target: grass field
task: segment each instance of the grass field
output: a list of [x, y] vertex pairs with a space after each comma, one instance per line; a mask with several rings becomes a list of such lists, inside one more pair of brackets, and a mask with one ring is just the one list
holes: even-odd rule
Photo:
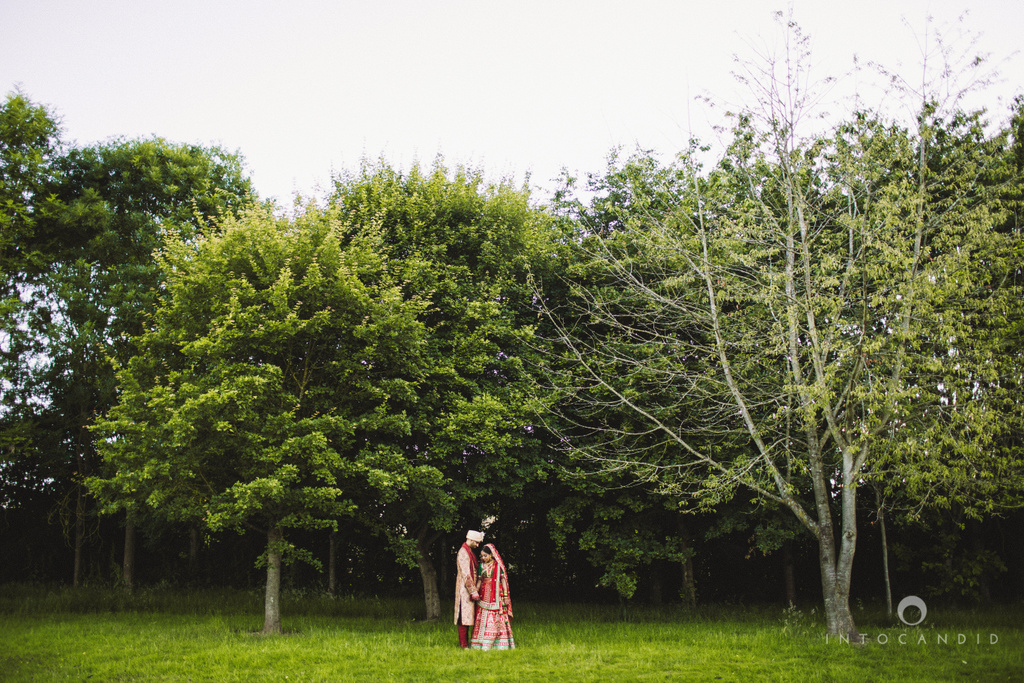
[[1024, 681], [1024, 625], [1019, 608], [951, 612], [933, 607], [922, 627], [896, 627], [882, 614], [859, 609], [858, 626], [872, 638], [863, 647], [826, 637], [818, 614], [777, 608], [712, 607], [689, 611], [676, 608], [630, 610], [623, 621], [617, 607], [516, 603], [516, 650], [507, 652], [461, 651], [452, 624], [417, 621], [422, 608], [418, 601], [288, 596], [284, 603], [284, 636], [264, 637], [255, 633], [262, 625], [261, 597], [257, 592], [144, 590], [130, 597], [112, 589], [51, 589], [35, 586], [1, 586], [0, 591], [0, 681], [547, 681]]

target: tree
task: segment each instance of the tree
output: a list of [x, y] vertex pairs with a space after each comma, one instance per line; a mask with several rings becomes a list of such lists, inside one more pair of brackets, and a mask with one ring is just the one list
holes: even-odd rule
[[31, 425], [24, 420], [24, 411], [30, 400], [27, 378], [30, 366], [23, 359], [37, 352], [32, 336], [19, 322], [25, 315], [26, 303], [22, 299], [23, 271], [39, 268], [40, 254], [30, 247], [37, 220], [44, 214], [47, 203], [44, 189], [51, 181], [51, 164], [61, 151], [59, 124], [54, 115], [44, 107], [33, 103], [21, 92], [8, 95], [0, 111], [0, 272], [3, 276], [0, 282], [0, 370], [0, 404], [3, 408], [0, 442], [5, 461], [31, 442]]
[[661, 601], [660, 565], [665, 562], [681, 566], [683, 579], [681, 595], [688, 605], [694, 606], [696, 597], [692, 560], [693, 552], [684, 518], [675, 507], [675, 501], [622, 481], [624, 477], [611, 477], [606, 474], [603, 478], [588, 477], [575, 478], [565, 496], [548, 514], [552, 537], [559, 548], [570, 553], [582, 551], [593, 566], [603, 572], [598, 585], [615, 590], [623, 606], [636, 592], [642, 570], [651, 576], [653, 601]]
[[21, 322], [26, 314], [27, 302], [23, 301], [23, 281], [20, 275], [38, 261], [38, 254], [25, 244], [34, 235], [36, 221], [46, 211], [45, 188], [51, 180], [51, 163], [61, 153], [60, 130], [56, 117], [44, 107], [33, 103], [21, 92], [9, 93], [0, 109], [0, 482], [0, 504], [5, 518], [16, 510], [28, 508], [46, 509], [56, 487], [43, 484], [53, 479], [28, 464], [39, 432], [33, 419], [34, 403], [29, 381], [33, 365], [25, 360], [38, 353], [37, 341]]
[[686, 181], [671, 213], [636, 202], [621, 229], [604, 237], [597, 228], [580, 243], [584, 259], [604, 272], [605, 286], [576, 289], [571, 308], [550, 312], [564, 355], [548, 364], [552, 385], [562, 390], [560, 413], [575, 431], [567, 436], [571, 451], [607, 470], [626, 470], [700, 509], [712, 509], [741, 490], [788, 510], [817, 541], [827, 631], [857, 637], [848, 599], [857, 539], [857, 492], [866, 477], [895, 463], [878, 445], [893, 429], [904, 435], [898, 477], [958, 499], [982, 500], [1015, 465], [1010, 457], [983, 452], [998, 414], [970, 388], [996, 381], [982, 356], [963, 354], [971, 317], [989, 304], [988, 285], [1005, 273], [1007, 243], [993, 232], [1000, 210], [980, 181], [997, 160], [1000, 141], [985, 137], [977, 115], [940, 110], [927, 100], [913, 132], [863, 111], [832, 133], [801, 134], [803, 123], [820, 94], [808, 85], [806, 40], [790, 21], [784, 53], [749, 66], [745, 79], [756, 105], [739, 113], [729, 150], [709, 173], [702, 173], [696, 146], [685, 152], [675, 173]]
[[526, 484], [543, 475], [544, 464], [530, 434], [531, 421], [527, 408], [528, 376], [523, 365], [536, 316], [527, 282], [528, 265], [541, 254], [541, 214], [530, 206], [528, 192], [504, 181], [488, 186], [481, 172], [463, 168], [450, 171], [439, 161], [428, 171], [417, 166], [404, 174], [384, 164], [364, 166], [360, 173], [337, 178], [333, 201], [352, 226], [381, 226], [381, 256], [394, 264], [417, 262], [404, 285], [405, 297], [429, 299], [419, 318], [426, 332], [413, 388], [415, 399], [406, 406], [410, 431], [396, 442], [395, 459], [387, 466], [397, 474], [386, 486], [371, 480], [359, 505], [361, 520], [386, 537], [401, 560], [418, 568], [423, 582], [427, 619], [439, 618], [441, 611], [433, 547], [442, 534], [463, 519], [479, 521], [495, 512], [497, 493], [518, 494]]
[[292, 220], [274, 217], [268, 208], [253, 208], [238, 219], [225, 219], [218, 234], [192, 239], [171, 238], [161, 264], [168, 275], [166, 293], [139, 343], [140, 352], [119, 372], [120, 400], [98, 424], [99, 449], [110, 474], [89, 480], [93, 492], [107, 503], [106, 512], [146, 508], [168, 520], [199, 522], [209, 529], [256, 529], [266, 535], [267, 574], [264, 633], [280, 632], [280, 567], [285, 560], [308, 556], [286, 542], [286, 530], [330, 527], [351, 511], [354, 492], [341, 489], [342, 483], [359, 475], [387, 478], [394, 473], [375, 467], [391, 457], [390, 441], [410, 430], [410, 422], [399, 408], [410, 394], [409, 380], [421, 354], [422, 326], [416, 319], [424, 306], [419, 298], [403, 298], [400, 279], [389, 271], [379, 237], [370, 230], [350, 240], [337, 213], [308, 206]]
[[[73, 584], [77, 584], [83, 571], [87, 521], [93, 512], [81, 483], [98, 464], [88, 426], [115, 401], [114, 362], [124, 362], [134, 352], [131, 339], [142, 331], [142, 320], [151, 308], [163, 276], [152, 254], [160, 247], [162, 231], [174, 229], [193, 236], [210, 228], [210, 217], [235, 208], [253, 194], [238, 157], [218, 149], [174, 144], [160, 139], [110, 142], [92, 147], [68, 149], [60, 145], [53, 117], [20, 94], [10, 96], [3, 112], [5, 220], [0, 255], [5, 273], [2, 313], [6, 338], [2, 343], [3, 434], [10, 443], [3, 476], [22, 497], [50, 497], [51, 513], [67, 521], [74, 548]], [[131, 587], [132, 554], [126, 551], [124, 581]], [[126, 519], [126, 544], [129, 551], [134, 522]]]

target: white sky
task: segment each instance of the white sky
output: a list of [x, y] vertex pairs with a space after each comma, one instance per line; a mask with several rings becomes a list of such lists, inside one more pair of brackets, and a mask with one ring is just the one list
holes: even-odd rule
[[[714, 115], [693, 99], [702, 92], [728, 98], [735, 88], [729, 75], [735, 54], [750, 55], [749, 42], [776, 40], [772, 10], [793, 7], [795, 19], [813, 39], [818, 73], [840, 75], [854, 56], [913, 67], [918, 61], [927, 15], [939, 26], [953, 24], [969, 3], [943, 0], [798, 0], [788, 3], [759, 0], [287, 0], [0, 0], [0, 85], [6, 94], [18, 86], [33, 100], [50, 106], [62, 117], [65, 139], [86, 145], [116, 137], [162, 137], [179, 142], [214, 144], [243, 153], [259, 194], [289, 202], [293, 192], [312, 193], [329, 183], [332, 171], [357, 168], [360, 158], [382, 156], [401, 168], [442, 154], [449, 164], [481, 165], [489, 175], [531, 176], [531, 184], [547, 189], [561, 168], [599, 172], [610, 147], [640, 145], [669, 155], [682, 149], [692, 130], [703, 135]], [[978, 48], [998, 58], [1009, 58], [1024, 34], [1024, 3], [1019, 0], [973, 0], [964, 26], [982, 36]], [[990, 105], [1024, 91], [1023, 60], [1019, 55], [1000, 67], [1005, 81], [990, 91]]]

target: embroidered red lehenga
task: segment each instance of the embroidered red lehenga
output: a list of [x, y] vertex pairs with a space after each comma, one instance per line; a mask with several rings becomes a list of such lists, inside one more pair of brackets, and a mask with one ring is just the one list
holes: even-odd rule
[[482, 650], [507, 650], [515, 647], [511, 626], [512, 610], [506, 568], [501, 557], [492, 543], [485, 546], [495, 560], [481, 567], [480, 599], [477, 604], [475, 619], [471, 641], [471, 648]]

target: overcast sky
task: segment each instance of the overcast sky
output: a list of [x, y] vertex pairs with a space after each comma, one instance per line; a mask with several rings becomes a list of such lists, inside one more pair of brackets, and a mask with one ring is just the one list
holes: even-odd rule
[[[1019, 0], [974, 0], [963, 25], [955, 22], [970, 4], [943, 0], [851, 0], [847, 1], [685, 0], [471, 0], [0, 0], [0, 84], [7, 93], [18, 87], [34, 101], [48, 105], [62, 118], [65, 139], [84, 145], [117, 137], [163, 137], [173, 141], [217, 145], [243, 154], [260, 195], [289, 202], [293, 192], [312, 193], [329, 182], [332, 172], [357, 168], [360, 158], [382, 156], [401, 168], [442, 154], [449, 163], [482, 166], [489, 175], [531, 176], [531, 183], [544, 189], [563, 167], [578, 171], [599, 171], [611, 146], [643, 146], [669, 155], [681, 149], [692, 131], [704, 136], [717, 115], [693, 98], [705, 92], [726, 99], [734, 98], [733, 55], [749, 56], [753, 46], [776, 42], [773, 9], [789, 10], [812, 39], [819, 74], [842, 75], [855, 55], [916, 71], [929, 15], [940, 28], [961, 26], [980, 35], [979, 49], [1000, 60], [1016, 51], [1024, 25], [1024, 3]], [[993, 111], [1024, 89], [1024, 61], [1019, 55], [1000, 65], [1004, 81], [986, 95]]]

